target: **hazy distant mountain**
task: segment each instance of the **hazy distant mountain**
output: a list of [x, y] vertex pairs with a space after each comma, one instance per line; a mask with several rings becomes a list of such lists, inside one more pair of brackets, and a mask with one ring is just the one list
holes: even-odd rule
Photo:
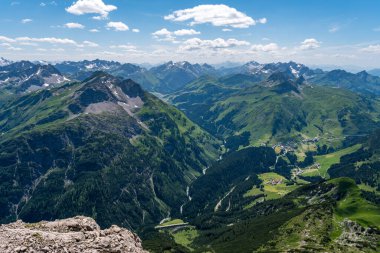
[[12, 63], [13, 62], [2, 57], [0, 57], [0, 67], [8, 65]]
[[310, 82], [316, 84], [325, 86], [329, 86], [337, 88], [343, 88], [351, 90], [360, 93], [370, 95], [380, 95], [380, 77], [371, 75], [365, 71], [360, 72], [356, 74], [350, 73], [343, 70], [332, 70], [321, 75], [317, 75], [307, 80]]
[[17, 93], [20, 92], [31, 91], [43, 88], [49, 87], [69, 81], [66, 77], [61, 74], [54, 66], [50, 65], [45, 65], [35, 64], [31, 62], [27, 61], [21, 61], [2, 66], [0, 68], [0, 87], [5, 88], [8, 90], [13, 91]]
[[203, 75], [216, 75], [217, 71], [211, 65], [205, 64], [192, 64], [186, 61], [180, 62], [173, 62], [171, 61], [166, 63], [150, 69], [149, 71], [153, 74], [160, 80], [160, 84], [156, 87], [156, 91], [163, 93], [168, 93], [177, 90], [181, 88], [188, 83]]
[[300, 76], [308, 77], [317, 74], [323, 73], [323, 71], [319, 69], [313, 70], [304, 65], [293, 62], [284, 63], [280, 62], [276, 63], [262, 64], [252, 61], [238, 67], [228, 68], [219, 70], [223, 75], [230, 74], [242, 74], [255, 75], [261, 77], [264, 79], [270, 75], [276, 72], [287, 72], [291, 74], [296, 78]]
[[54, 65], [58, 70], [76, 80], [83, 81], [97, 71], [103, 71], [108, 73], [112, 75], [118, 76], [124, 78], [129, 78], [137, 82], [145, 89], [150, 91], [154, 90], [155, 85], [159, 84], [159, 80], [146, 69], [137, 65], [128, 63], [123, 64], [119, 62], [112, 61], [108, 61], [96, 59], [91, 61], [86, 60], [77, 62], [73, 61], [67, 61]]
[[379, 76], [380, 78], [380, 69], [373, 69], [367, 72], [372, 75]]

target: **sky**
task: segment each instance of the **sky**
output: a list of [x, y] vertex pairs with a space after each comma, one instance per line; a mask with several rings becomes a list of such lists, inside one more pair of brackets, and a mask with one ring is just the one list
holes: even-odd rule
[[380, 68], [380, 0], [374, 0], [228, 0], [211, 1], [171, 0], [8, 0], [0, 0], [0, 56], [12, 60], [36, 60], [53, 61], [95, 59], [115, 60], [123, 62], [156, 64], [171, 60], [216, 64], [226, 62], [240, 62], [257, 61], [262, 63], [284, 61], [294, 61], [310, 65], [339, 66], [355, 66], [365, 69]]

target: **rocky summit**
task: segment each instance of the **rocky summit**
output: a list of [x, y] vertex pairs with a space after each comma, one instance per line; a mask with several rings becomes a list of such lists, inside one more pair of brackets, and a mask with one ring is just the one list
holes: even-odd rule
[[130, 253], [141, 253], [145, 252], [142, 247], [140, 238], [136, 235], [128, 230], [114, 225], [107, 229], [101, 230], [98, 224], [91, 218], [80, 216], [49, 222], [45, 221], [34, 223], [26, 223], [19, 221], [9, 224], [0, 226], [0, 252], [7, 253], [14, 252], [43, 253], [41, 252], [58, 253], [71, 253], [78, 252], [95, 253], [99, 252]]

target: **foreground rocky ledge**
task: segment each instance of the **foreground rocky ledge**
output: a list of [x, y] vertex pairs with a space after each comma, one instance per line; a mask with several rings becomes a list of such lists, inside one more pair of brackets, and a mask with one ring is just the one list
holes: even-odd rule
[[31, 252], [38, 253], [42, 252], [57, 253], [74, 253], [78, 252], [93, 253], [101, 252], [104, 253], [108, 252], [121, 253], [128, 252], [145, 253], [141, 245], [141, 241], [139, 237], [128, 230], [114, 225], [107, 229], [101, 230], [98, 224], [91, 218], [80, 216], [49, 222], [44, 221], [37, 223], [26, 223], [19, 221], [13, 223], [0, 226], [0, 252], [5, 253], [12, 252]]

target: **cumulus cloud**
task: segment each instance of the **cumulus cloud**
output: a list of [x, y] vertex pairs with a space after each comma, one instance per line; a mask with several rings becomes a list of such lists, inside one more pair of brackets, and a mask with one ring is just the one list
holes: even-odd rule
[[129, 30], [129, 27], [125, 24], [122, 22], [109, 22], [108, 24], [107, 22], [106, 28], [108, 29], [112, 29], [116, 31], [125, 31]]
[[173, 34], [177, 36], [195, 35], [201, 34], [200, 33], [200, 32], [193, 29], [182, 29], [180, 30], [174, 31]]
[[380, 44], [376, 44], [374, 45], [370, 45], [367, 47], [360, 49], [360, 51], [370, 53], [380, 53]]
[[165, 28], [163, 28], [159, 30], [153, 33], [152, 32], [153, 37], [161, 41], [175, 41], [175, 36], [174, 38], [173, 33]]
[[250, 43], [246, 41], [242, 41], [234, 39], [229, 39], [225, 40], [221, 38], [219, 38], [212, 40], [204, 40], [197, 38], [193, 38], [185, 41], [183, 43], [180, 47], [180, 50], [183, 51], [199, 50], [206, 49], [214, 49], [212, 50], [221, 49], [234, 47], [241, 46], [248, 46]]
[[231, 32], [232, 30], [228, 28], [225, 28], [221, 30], [224, 32]]
[[95, 33], [100, 31], [97, 29], [90, 29], [89, 31]]
[[310, 50], [315, 49], [320, 47], [321, 42], [320, 42], [317, 40], [313, 38], [308, 38], [310, 39], [305, 39], [301, 44], [299, 48], [299, 49], [304, 50]]
[[182, 29], [174, 31], [169, 31], [168, 29], [164, 28], [161, 29], [153, 33], [152, 32], [153, 37], [161, 41], [170, 41], [174, 43], [178, 43], [179, 42], [175, 40], [177, 36], [187, 36], [196, 35], [200, 34], [200, 32], [193, 29]]
[[113, 5], [108, 5], [103, 2], [103, 0], [78, 0], [65, 10], [68, 12], [75, 15], [94, 14], [98, 14], [100, 15], [93, 18], [98, 19], [106, 19], [111, 11], [113, 11], [117, 9], [117, 7]]
[[84, 29], [85, 27], [85, 26], [79, 23], [75, 23], [71, 22], [70, 23], [66, 23], [64, 26], [64, 27], [72, 29]]
[[153, 33], [152, 34], [152, 35], [157, 36], [165, 36], [173, 34], [168, 30], [166, 28], [162, 28], [162, 29], [157, 31]]
[[131, 30], [133, 31], [131, 32], [138, 33], [140, 32], [140, 30], [135, 28]]
[[257, 52], [274, 52], [279, 50], [280, 49], [278, 45], [275, 43], [270, 43], [268, 44], [264, 44], [266, 45], [260, 44], [256, 44], [251, 46], [251, 50]]
[[22, 19], [21, 22], [23, 24], [29, 23], [33, 21], [32, 19], [26, 18], [27, 19]]
[[191, 8], [180, 10], [175, 11], [169, 15], [165, 16], [164, 19], [179, 22], [190, 21], [190, 25], [195, 25], [200, 24], [209, 23], [215, 26], [229, 26], [235, 28], [247, 28], [250, 26], [256, 25], [258, 23], [264, 24], [268, 21], [265, 17], [258, 20], [254, 20], [254, 19], [239, 11], [226, 5], [222, 4], [217, 5], [199, 5]]

